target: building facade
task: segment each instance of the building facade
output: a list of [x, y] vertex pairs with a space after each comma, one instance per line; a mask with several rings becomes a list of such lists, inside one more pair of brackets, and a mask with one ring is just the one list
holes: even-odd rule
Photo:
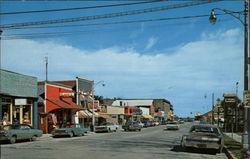
[[25, 75], [1, 69], [0, 72], [0, 117], [2, 124], [11, 124], [16, 123], [27, 124], [32, 126], [36, 129], [38, 125], [37, 116], [37, 78], [35, 77]]
[[75, 120], [76, 112], [82, 109], [82, 107], [76, 104], [73, 99], [74, 99], [75, 93], [72, 89], [71, 87], [59, 84], [47, 82], [38, 82], [38, 87], [39, 101], [38, 105], [39, 119], [39, 129], [43, 130], [46, 133], [50, 133], [53, 129], [62, 127], [63, 125], [68, 124], [75, 123]]

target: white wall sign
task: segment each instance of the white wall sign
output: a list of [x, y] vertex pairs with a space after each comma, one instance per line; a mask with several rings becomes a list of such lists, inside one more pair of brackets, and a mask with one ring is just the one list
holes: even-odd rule
[[15, 105], [27, 105], [27, 99], [15, 99]]

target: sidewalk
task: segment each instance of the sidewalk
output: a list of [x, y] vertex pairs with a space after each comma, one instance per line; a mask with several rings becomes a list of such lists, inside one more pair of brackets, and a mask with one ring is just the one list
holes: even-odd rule
[[52, 134], [42, 134], [41, 138], [40, 136], [39, 139], [40, 140], [44, 140], [52, 138]]
[[236, 141], [240, 143], [242, 143], [242, 136], [239, 135], [235, 133], [223, 133], [226, 135]]

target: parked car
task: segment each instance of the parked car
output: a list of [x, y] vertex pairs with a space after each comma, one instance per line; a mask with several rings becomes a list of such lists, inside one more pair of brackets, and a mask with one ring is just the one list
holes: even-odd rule
[[143, 127], [150, 127], [151, 125], [152, 124], [148, 121], [144, 121], [143, 123]]
[[143, 123], [139, 121], [138, 120], [138, 124], [142, 127], [144, 127], [144, 123]]
[[116, 132], [119, 128], [119, 126], [113, 123], [103, 123], [99, 126], [95, 126], [95, 132]]
[[155, 125], [153, 126], [157, 126], [161, 124], [160, 123], [156, 121], [152, 123]]
[[212, 149], [216, 149], [219, 153], [223, 151], [222, 150], [224, 145], [224, 140], [223, 135], [219, 128], [217, 126], [209, 124], [196, 124], [192, 126], [189, 133], [182, 136], [181, 145], [185, 151], [186, 150], [189, 148], [197, 148]]
[[78, 124], [68, 124], [64, 125], [62, 128], [56, 129], [55, 128], [52, 132], [52, 136], [54, 137], [67, 136], [71, 137], [76, 136], [85, 135], [83, 134], [87, 132], [91, 130], [89, 128], [85, 128]]
[[180, 124], [184, 124], [184, 120], [179, 120], [178, 123]]
[[166, 129], [169, 130], [179, 130], [179, 126], [178, 121], [168, 121], [167, 126], [166, 124]]
[[8, 141], [12, 144], [16, 142], [18, 140], [30, 140], [35, 141], [37, 138], [42, 136], [43, 132], [40, 130], [32, 128], [30, 125], [22, 124], [18, 124], [12, 125], [14, 124], [8, 124], [10, 125], [5, 125], [1, 127], [0, 132], [0, 141]]
[[125, 130], [123, 131], [141, 131], [142, 127], [139, 122], [130, 122], [126, 123], [122, 128]]

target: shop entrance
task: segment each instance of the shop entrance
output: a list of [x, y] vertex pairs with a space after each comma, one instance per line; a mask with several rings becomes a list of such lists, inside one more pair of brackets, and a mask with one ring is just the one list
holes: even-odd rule
[[13, 114], [12, 118], [13, 124], [17, 124], [20, 123], [21, 119], [20, 112], [20, 106], [14, 106], [13, 109]]

